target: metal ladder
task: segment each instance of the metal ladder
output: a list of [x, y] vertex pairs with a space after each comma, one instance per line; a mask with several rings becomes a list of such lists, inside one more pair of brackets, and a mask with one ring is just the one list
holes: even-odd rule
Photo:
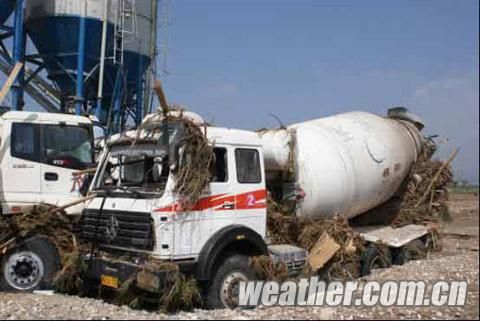
[[[159, 78], [165, 76], [169, 74], [167, 66], [168, 62], [168, 55], [170, 39], [169, 38], [169, 28], [171, 25], [171, 13], [170, 9], [171, 5], [171, 0], [158, 0], [159, 11], [159, 15], [156, 19], [155, 24], [158, 24], [158, 30], [160, 31], [155, 30], [155, 39], [152, 39], [152, 46], [156, 47], [151, 49], [152, 61], [154, 65], [154, 77]], [[157, 32], [160, 32], [160, 40], [157, 47], [156, 42], [156, 38]]]
[[136, 18], [137, 20], [135, 1], [137, 0], [117, 0], [117, 6], [115, 12], [115, 30], [114, 53], [114, 62], [123, 65], [123, 54], [126, 41], [127, 42], [133, 40], [136, 35]]

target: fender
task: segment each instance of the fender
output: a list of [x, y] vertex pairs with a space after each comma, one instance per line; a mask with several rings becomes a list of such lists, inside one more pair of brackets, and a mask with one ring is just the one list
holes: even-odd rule
[[265, 242], [261, 236], [250, 228], [240, 225], [230, 225], [219, 230], [206, 242], [199, 255], [196, 271], [196, 276], [197, 280], [202, 281], [210, 280], [215, 264], [219, 258], [221, 258], [225, 251], [233, 247], [241, 249], [241, 254], [254, 255], [268, 255], [268, 249]]

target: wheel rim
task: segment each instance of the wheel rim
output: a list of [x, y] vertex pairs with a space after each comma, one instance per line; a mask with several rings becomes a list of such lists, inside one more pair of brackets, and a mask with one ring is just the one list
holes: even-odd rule
[[220, 298], [222, 303], [225, 307], [234, 308], [238, 306], [239, 302], [239, 286], [240, 282], [247, 282], [248, 280], [247, 276], [241, 272], [235, 271], [227, 275], [223, 280], [220, 289]]
[[370, 268], [371, 272], [372, 270], [381, 269], [382, 267], [381, 261], [379, 256], [375, 256], [372, 260], [370, 264]]
[[42, 261], [39, 256], [32, 252], [28, 251], [16, 253], [10, 256], [4, 266], [4, 278], [10, 286], [18, 290], [29, 290], [35, 288], [41, 281], [44, 275], [44, 266]]
[[414, 255], [413, 251], [412, 251], [408, 249], [406, 249], [404, 255], [404, 262], [402, 263], [407, 263], [413, 260]]

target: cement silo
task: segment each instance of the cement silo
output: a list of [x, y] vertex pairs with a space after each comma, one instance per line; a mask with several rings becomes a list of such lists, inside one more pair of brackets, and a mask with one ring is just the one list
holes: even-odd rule
[[124, 46], [123, 50], [124, 54], [124, 64], [129, 85], [132, 88], [138, 85], [138, 82], [145, 73], [147, 69], [150, 65], [152, 60], [152, 40], [155, 41], [151, 36], [154, 35], [155, 23], [154, 13], [152, 11], [156, 6], [149, 1], [142, 0], [138, 0], [134, 3], [135, 9], [132, 15], [127, 15], [124, 23], [126, 32], [124, 39]]
[[95, 113], [103, 123], [116, 122], [125, 122], [128, 115], [134, 115], [134, 120], [138, 123], [142, 119], [145, 106], [143, 95], [146, 73], [151, 63], [153, 50], [151, 40], [156, 28], [156, 0], [25, 0], [25, 21], [27, 32], [38, 51], [38, 58], [44, 63], [48, 76], [58, 88], [61, 94], [64, 110], [69, 111]]

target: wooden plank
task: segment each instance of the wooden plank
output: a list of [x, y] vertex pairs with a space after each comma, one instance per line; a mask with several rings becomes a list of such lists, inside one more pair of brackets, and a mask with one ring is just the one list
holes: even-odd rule
[[0, 91], [0, 104], [2, 104], [4, 99], [14, 82], [21, 70], [23, 66], [23, 62], [18, 62], [14, 67], [12, 71], [6, 81], [4, 85]]
[[158, 79], [155, 83], [153, 88], [158, 98], [162, 111], [163, 116], [167, 116], [169, 109], [169, 107], [160, 81]]
[[397, 228], [393, 228], [390, 226], [370, 226], [360, 227], [354, 228], [354, 231], [358, 233], [368, 242], [374, 243], [379, 242], [383, 243], [391, 247], [399, 248], [410, 242], [423, 236], [429, 233], [429, 229], [427, 226], [421, 225], [410, 224], [402, 227]]
[[434, 177], [432, 179], [426, 190], [422, 196], [418, 201], [414, 207], [418, 207], [425, 199], [443, 170], [452, 162], [458, 153], [459, 149], [457, 147], [450, 156], [441, 166], [438, 170]]
[[323, 232], [311, 250], [308, 257], [310, 265], [314, 271], [316, 271], [324, 266], [335, 254], [339, 250], [341, 246], [337, 243], [336, 243], [334, 239], [330, 237], [328, 233]]

